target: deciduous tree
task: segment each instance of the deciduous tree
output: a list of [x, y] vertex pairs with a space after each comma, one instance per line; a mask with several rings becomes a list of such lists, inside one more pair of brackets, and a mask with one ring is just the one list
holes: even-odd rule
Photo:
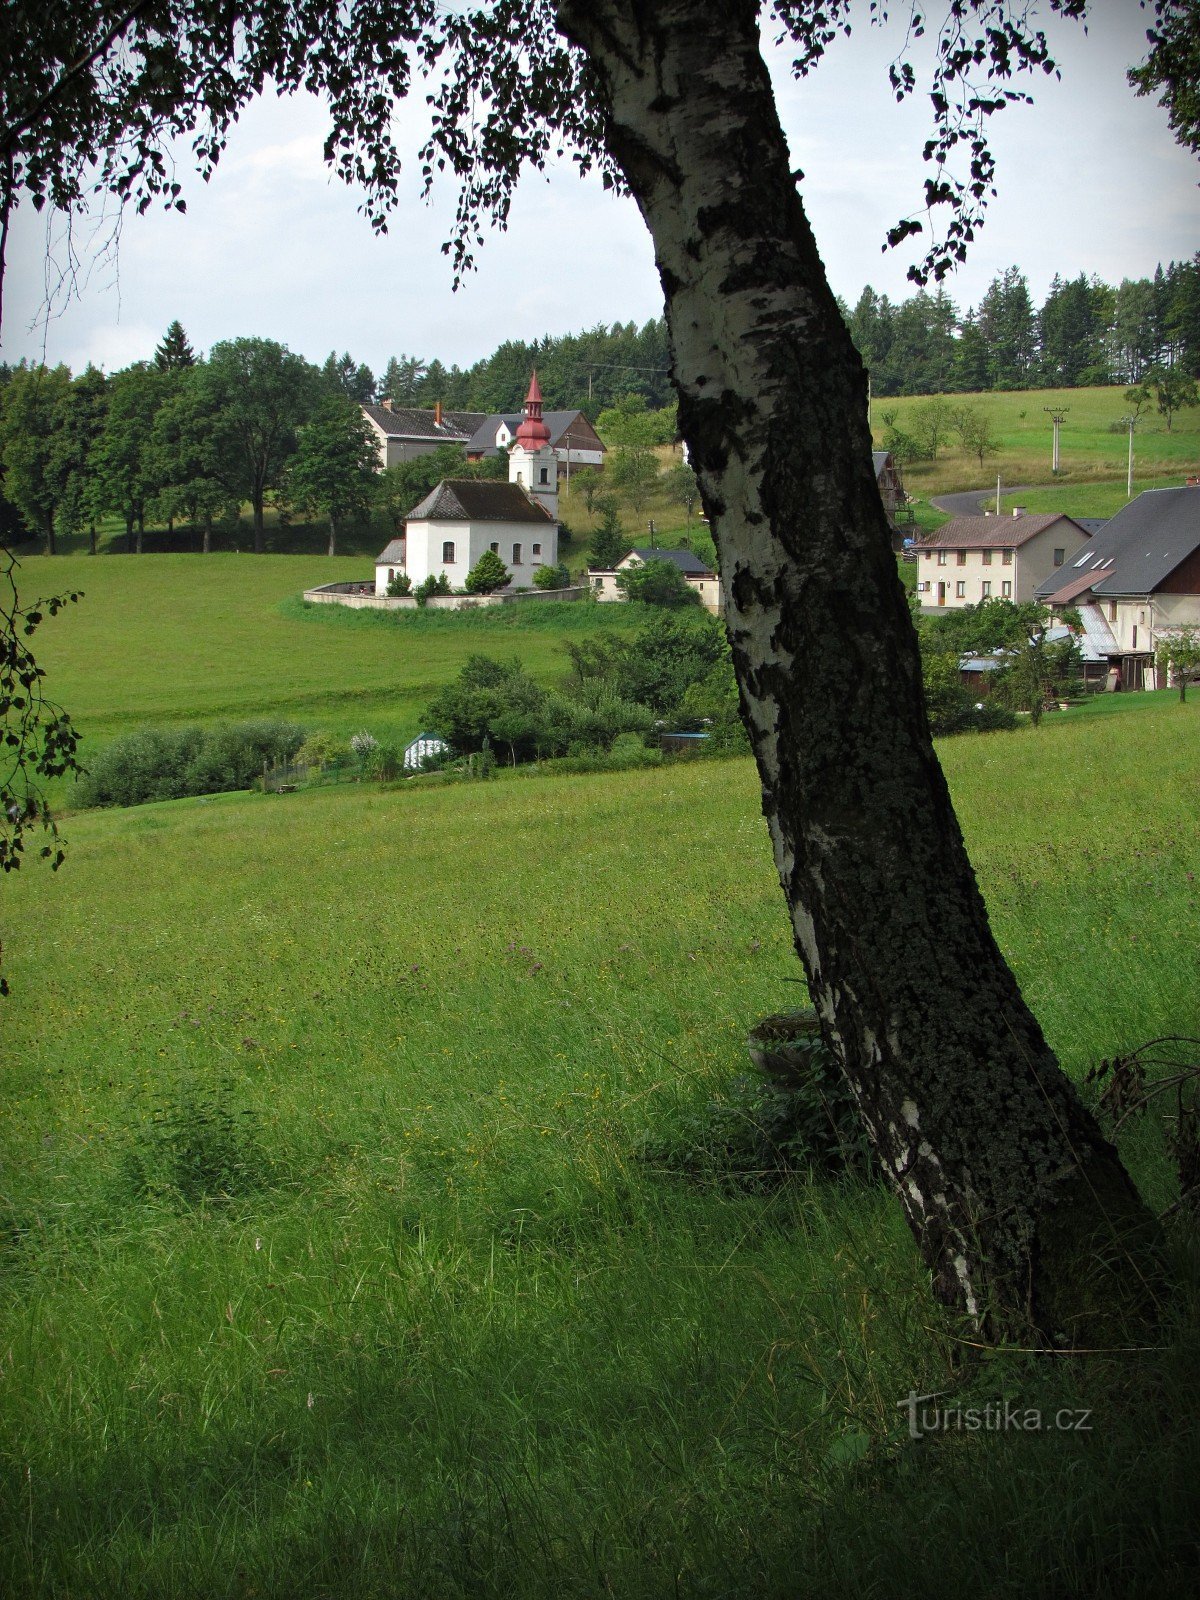
[[285, 489], [288, 500], [326, 516], [329, 532], [327, 555], [336, 556], [339, 526], [347, 519], [366, 517], [370, 506], [378, 467], [378, 453], [373, 433], [357, 404], [339, 394], [320, 402], [311, 420], [300, 428], [296, 450], [287, 467]]
[[252, 508], [255, 552], [264, 549], [264, 510], [267, 494], [280, 487], [287, 462], [296, 446], [297, 430], [310, 416], [320, 390], [319, 371], [274, 340], [243, 338], [214, 345], [204, 366], [220, 420], [219, 439], [225, 477], [231, 488], [236, 484]]
[[[733, 658], [778, 870], [811, 995], [940, 1294], [990, 1330], [1068, 1336], [1146, 1302], [1155, 1276], [1153, 1224], [1122, 1166], [1061, 1071], [996, 944], [931, 743], [921, 695], [918, 652], [870, 459], [865, 373], [830, 290], [800, 196], [761, 50], [758, 0], [506, 0], [462, 10], [414, 0], [351, 8], [320, 0], [298, 12], [284, 0], [221, 8], [184, 0], [168, 13], [138, 7], [114, 24], [105, 8], [51, 12], [33, 56], [43, 75], [21, 68], [7, 108], [0, 200], [8, 207], [18, 187], [72, 202], [106, 150], [99, 178], [138, 205], [177, 200], [158, 142], [170, 131], [198, 125], [201, 164], [212, 165], [233, 114], [265, 82], [325, 89], [335, 129], [328, 146], [340, 173], [365, 184], [368, 215], [382, 223], [399, 167], [388, 112], [417, 70], [435, 72], [426, 172], [450, 168], [462, 185], [452, 255], [457, 270], [469, 266], [481, 217], [506, 222], [516, 180], [561, 147], [631, 192], [650, 230], [665, 298], [679, 417], [719, 550]], [[995, 175], [985, 116], [1021, 95], [1015, 75], [1054, 66], [1028, 6], [1001, 0], [954, 0], [934, 54], [925, 208], [946, 222], [913, 271], [939, 280], [974, 238]], [[797, 73], [805, 75], [850, 16], [849, 0], [771, 0], [770, 16], [795, 41]], [[890, 70], [897, 95], [915, 90], [916, 70], [902, 58]], [[890, 230], [893, 244], [919, 234], [926, 224], [910, 215]], [[1079, 16], [1084, 0], [1048, 0], [1053, 10]], [[55, 62], [85, 62], [61, 85]]]

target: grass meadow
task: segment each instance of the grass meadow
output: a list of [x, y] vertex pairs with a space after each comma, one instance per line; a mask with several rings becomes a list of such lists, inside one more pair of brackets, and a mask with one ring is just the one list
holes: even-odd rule
[[[1160, 1349], [1137, 1356], [975, 1360], [936, 1307], [899, 1212], [875, 1186], [795, 1181], [769, 1194], [695, 1181], [664, 1158], [730, 1099], [751, 1021], [798, 998], [797, 973], [748, 760], [587, 777], [507, 776], [489, 783], [223, 796], [69, 818], [69, 860], [57, 875], [31, 867], [3, 883], [5, 1096], [0, 1107], [0, 1591], [15, 1596], [231, 1597], [1112, 1596], [1189, 1594], [1196, 1564], [1197, 1272], [1184, 1235], [1173, 1246], [1184, 1288]], [[1039, 729], [950, 740], [940, 750], [997, 934], [1069, 1072], [1163, 1032], [1200, 1033], [1196, 921], [1200, 842], [1200, 706], [1157, 694], [1047, 718]], [[346, 668], [320, 651], [354, 650], [381, 705], [399, 668], [390, 633], [295, 626], [306, 645], [282, 654], [290, 617], [247, 605], [260, 568], [241, 556], [244, 660], [183, 671], [204, 626], [177, 621], [142, 664], [189, 693], [241, 712], [239, 677], [303, 698]], [[1086, 1431], [955, 1433], [909, 1440], [899, 1401], [911, 1391], [1091, 1412]], [[94, 685], [60, 646], [54, 686], [132, 715], [153, 700], [137, 671]], [[1157, 1132], [1142, 1129], [1124, 1150], [1153, 1204], [1174, 1193]], [[203, 587], [191, 618], [219, 602]]]
[[[995, 486], [998, 474], [1006, 485], [1044, 485], [1055, 498], [1045, 504], [1023, 494], [1019, 501], [1033, 510], [1060, 510], [1081, 515], [1110, 516], [1125, 503], [1128, 435], [1122, 420], [1129, 412], [1122, 387], [986, 393], [943, 397], [950, 408], [967, 404], [990, 417], [1000, 447], [998, 453], [986, 457], [982, 468], [977, 457], [967, 455], [953, 437], [941, 448], [937, 462], [910, 463], [902, 469], [908, 493], [924, 499], [936, 494]], [[1143, 411], [1135, 436], [1134, 490], [1179, 485], [1187, 474], [1200, 472], [1200, 407], [1176, 413], [1170, 433], [1158, 413]], [[875, 446], [882, 446], [886, 429], [883, 415], [894, 413], [896, 428], [911, 432], [924, 397], [874, 398], [871, 410]], [[1060, 440], [1061, 473], [1056, 481], [1051, 472], [1052, 427], [1046, 408], [1052, 407], [1064, 414]]]
[[348, 736], [364, 725], [379, 738], [406, 740], [419, 732], [423, 708], [473, 652], [520, 658], [529, 671], [546, 682], [566, 673], [563, 638], [613, 629], [634, 630], [643, 620], [641, 608], [528, 603], [465, 614], [360, 612], [303, 604], [302, 591], [317, 584], [369, 576], [361, 560], [231, 554], [163, 555], [124, 559], [24, 557], [17, 577], [22, 596], [81, 589], [83, 600], [43, 624], [34, 642], [52, 694], [69, 710], [84, 736], [83, 757], [98, 744], [140, 723], [199, 722], [277, 714]]

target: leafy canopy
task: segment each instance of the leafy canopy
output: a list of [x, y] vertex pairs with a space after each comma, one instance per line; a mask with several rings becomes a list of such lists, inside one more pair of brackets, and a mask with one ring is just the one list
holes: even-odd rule
[[[306, 89], [326, 97], [332, 124], [323, 153], [340, 177], [362, 189], [364, 212], [381, 230], [396, 196], [401, 160], [391, 129], [393, 105], [422, 83], [430, 105], [431, 129], [417, 156], [427, 188], [444, 171], [458, 181], [459, 198], [450, 251], [457, 276], [470, 265], [485, 224], [505, 225], [519, 174], [564, 154], [618, 188], [622, 180], [603, 143], [603, 110], [587, 58], [559, 34], [554, 0], [500, 0], [451, 8], [433, 0], [384, 0], [348, 7], [336, 0], [143, 0], [87, 0], [63, 8], [16, 0], [0, 33], [0, 213], [5, 219], [22, 193], [35, 205], [77, 210], [97, 191], [143, 211], [156, 202], [182, 210], [186, 206], [168, 144], [189, 135], [196, 169], [207, 180], [219, 161], [230, 127], [246, 103], [271, 83], [281, 94]], [[934, 116], [922, 208], [948, 220], [910, 276], [941, 278], [967, 251], [993, 190], [995, 164], [985, 131], [991, 114], [1028, 95], [1013, 85], [1024, 74], [1057, 71], [1045, 36], [1022, 5], [1002, 0], [951, 0], [931, 57], [926, 88]], [[781, 37], [795, 45], [794, 72], [804, 77], [855, 17], [883, 23], [895, 9], [907, 41], [889, 71], [898, 100], [917, 92], [917, 73], [904, 52], [927, 28], [923, 1], [771, 0], [762, 9]], [[923, 231], [926, 224], [910, 214], [888, 232], [893, 245]], [[1086, 0], [1047, 0], [1050, 12], [1082, 17]]]

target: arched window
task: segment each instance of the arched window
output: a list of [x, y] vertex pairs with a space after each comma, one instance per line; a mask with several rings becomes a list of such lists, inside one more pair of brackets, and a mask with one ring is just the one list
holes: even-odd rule
[[444, 541], [442, 548], [442, 564], [453, 564], [455, 561], [455, 545], [453, 541]]
[[495, 554], [498, 554], [498, 548], [499, 550], [498, 542], [492, 542], [489, 546], [490, 551]]
[[522, 548], [520, 544], [513, 544], [512, 562], [514, 565], [522, 563]]
[[540, 481], [542, 485], [547, 485], [549, 481], [549, 473], [548, 468], [542, 467], [540, 470]]

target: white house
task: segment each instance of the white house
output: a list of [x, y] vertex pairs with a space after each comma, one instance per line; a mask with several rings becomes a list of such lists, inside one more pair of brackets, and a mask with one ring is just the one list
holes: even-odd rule
[[688, 549], [660, 549], [652, 547], [639, 547], [631, 550], [612, 570], [589, 570], [588, 578], [597, 599], [603, 601], [618, 601], [626, 598], [617, 583], [618, 573], [652, 561], [668, 561], [678, 568], [688, 585], [696, 591], [703, 606], [712, 613], [719, 613], [721, 606], [720, 583], [716, 574]]
[[923, 606], [962, 608], [992, 598], [1024, 603], [1033, 599], [1038, 586], [1077, 555], [1090, 538], [1087, 530], [1069, 516], [1058, 514], [1030, 514], [1017, 511], [1010, 517], [980, 516], [957, 517], [910, 546], [918, 561], [917, 591]]
[[416, 588], [430, 576], [445, 576], [452, 589], [462, 589], [468, 574], [487, 550], [497, 554], [508, 568], [513, 589], [532, 588], [538, 567], [558, 564], [558, 460], [549, 444], [549, 432], [541, 416], [541, 394], [534, 372], [525, 404], [525, 413], [509, 453], [509, 483], [479, 479], [442, 480], [407, 516], [403, 535], [389, 542], [375, 562], [375, 593], [383, 596], [396, 575], [406, 573]]
[[1086, 626], [1098, 632], [1101, 625], [1112, 646], [1106, 650], [1126, 689], [1156, 685], [1154, 660], [1158, 645], [1176, 629], [1200, 625], [1200, 482], [1190, 480], [1186, 486], [1144, 491], [1101, 527], [1084, 551], [1040, 585], [1036, 597], [1053, 609], [1078, 608]]
[[[549, 442], [568, 478], [571, 470], [582, 466], [603, 467], [607, 450], [591, 423], [581, 410], [544, 412], [544, 421], [549, 433]], [[479, 459], [497, 454], [500, 449], [509, 448], [520, 427], [522, 413], [510, 414], [489, 414], [466, 444], [467, 459]]]

